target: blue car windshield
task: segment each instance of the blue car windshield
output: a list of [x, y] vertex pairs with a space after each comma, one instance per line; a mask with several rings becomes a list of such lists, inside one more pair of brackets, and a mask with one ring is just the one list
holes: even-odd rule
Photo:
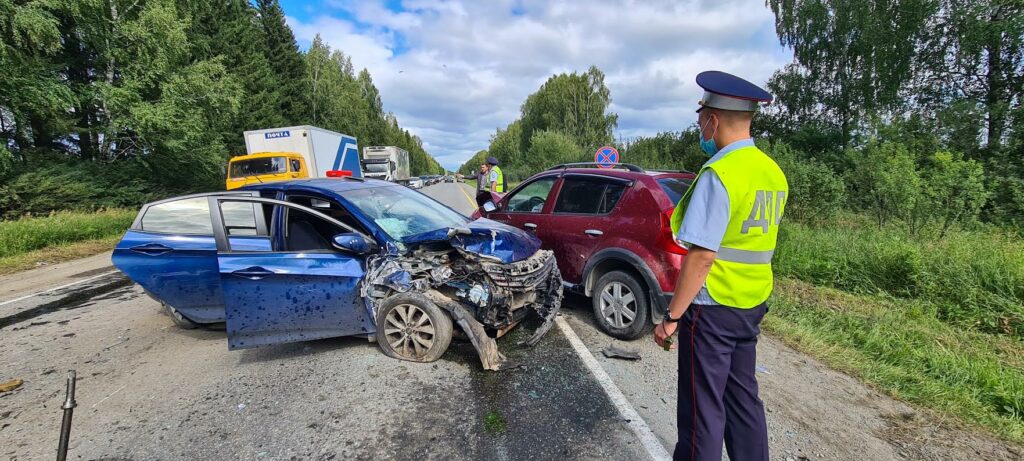
[[470, 220], [424, 195], [402, 186], [391, 186], [360, 189], [345, 192], [341, 195], [394, 239], [400, 241], [406, 237], [444, 228], [465, 226]]

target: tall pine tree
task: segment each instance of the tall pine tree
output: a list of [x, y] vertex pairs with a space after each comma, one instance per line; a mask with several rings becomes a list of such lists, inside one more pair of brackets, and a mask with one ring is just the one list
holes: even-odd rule
[[245, 154], [243, 131], [285, 125], [288, 121], [280, 109], [283, 97], [280, 91], [281, 83], [271, 66], [267, 39], [260, 22], [258, 10], [245, 0], [217, 0], [213, 1], [179, 0], [181, 14], [190, 18], [189, 37], [192, 44], [192, 60], [203, 60], [221, 56], [228, 70], [240, 83], [243, 89], [241, 105], [245, 108], [224, 125], [227, 131], [222, 134], [231, 155]]
[[279, 110], [283, 116], [286, 124], [291, 125], [306, 124], [310, 122], [310, 105], [307, 89], [305, 60], [299, 50], [293, 33], [286, 23], [284, 14], [277, 0], [257, 0], [260, 22], [262, 26], [267, 45], [264, 51], [274, 73], [277, 77], [280, 97]]

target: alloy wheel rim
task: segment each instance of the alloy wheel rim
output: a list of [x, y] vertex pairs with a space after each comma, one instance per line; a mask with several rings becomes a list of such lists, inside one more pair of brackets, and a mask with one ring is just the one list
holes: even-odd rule
[[600, 302], [601, 314], [605, 321], [617, 329], [625, 328], [632, 324], [637, 314], [637, 305], [635, 296], [628, 286], [620, 282], [612, 282], [605, 286], [600, 295]]
[[387, 342], [395, 353], [404, 357], [415, 359], [424, 357], [433, 346], [435, 337], [435, 329], [427, 313], [419, 307], [411, 304], [401, 304], [391, 309], [385, 319], [384, 332]]

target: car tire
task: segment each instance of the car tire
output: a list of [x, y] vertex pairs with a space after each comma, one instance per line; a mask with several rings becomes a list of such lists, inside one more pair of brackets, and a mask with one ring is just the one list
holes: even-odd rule
[[648, 298], [642, 284], [631, 274], [621, 271], [611, 271], [601, 276], [596, 283], [592, 292], [592, 301], [595, 319], [600, 328], [611, 336], [620, 339], [634, 339], [642, 335], [648, 327], [649, 322], [648, 318], [650, 313]]
[[173, 322], [178, 328], [189, 330], [198, 328], [200, 325], [183, 316], [180, 312], [167, 304], [163, 304], [163, 306], [167, 311]]
[[379, 307], [376, 322], [377, 331], [376, 336], [378, 344], [386, 355], [397, 359], [416, 362], [432, 362], [438, 360], [447, 349], [451, 341], [453, 332], [453, 324], [449, 315], [423, 295], [416, 293], [403, 293], [385, 299]]

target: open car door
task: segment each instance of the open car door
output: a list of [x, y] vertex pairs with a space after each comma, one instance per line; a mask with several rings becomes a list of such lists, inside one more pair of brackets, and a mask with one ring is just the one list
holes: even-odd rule
[[223, 299], [217, 267], [217, 251], [208, 199], [211, 195], [258, 196], [258, 192], [241, 191], [226, 193], [187, 195], [149, 203], [143, 206], [132, 225], [114, 249], [112, 260], [114, 265], [155, 298], [192, 322], [201, 323], [214, 323], [224, 321]]
[[[360, 294], [360, 283], [364, 275], [366, 254], [333, 248], [333, 236], [340, 234], [363, 238], [371, 250], [377, 246], [371, 238], [330, 217], [310, 208], [274, 199], [217, 196], [209, 198], [218, 250], [218, 266], [224, 299], [229, 350], [358, 334], [371, 334], [375, 331], [371, 311]], [[235, 229], [247, 229], [252, 227], [268, 229], [250, 236], [237, 235]], [[263, 226], [250, 224], [261, 217], [271, 218]]]

